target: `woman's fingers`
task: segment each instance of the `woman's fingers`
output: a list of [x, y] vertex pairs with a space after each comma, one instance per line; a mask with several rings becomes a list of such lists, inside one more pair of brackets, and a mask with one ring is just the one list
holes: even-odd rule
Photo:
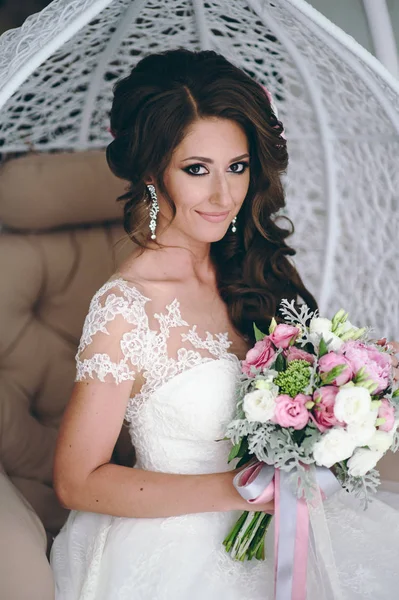
[[395, 354], [398, 353], [399, 353], [399, 342], [395, 341], [389, 341], [387, 344], [388, 349], [392, 350]]
[[399, 380], [399, 369], [398, 367], [399, 363], [398, 356], [395, 355], [399, 353], [399, 342], [395, 341], [389, 341], [387, 344], [387, 348], [393, 352], [395, 353], [391, 355], [391, 360], [393, 367], [393, 375], [394, 381], [398, 382]]

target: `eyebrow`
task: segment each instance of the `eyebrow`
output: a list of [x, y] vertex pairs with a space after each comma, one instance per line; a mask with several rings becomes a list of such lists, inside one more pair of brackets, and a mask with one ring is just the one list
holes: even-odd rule
[[[183, 159], [183, 162], [194, 159], [199, 160], [206, 163], [212, 164], [215, 162], [211, 159], [206, 157], [196, 156], [192, 156], [185, 159]], [[249, 155], [250, 154], [246, 153], [242, 155], [241, 155], [230, 160], [229, 162], [235, 162], [248, 157], [249, 159]]]

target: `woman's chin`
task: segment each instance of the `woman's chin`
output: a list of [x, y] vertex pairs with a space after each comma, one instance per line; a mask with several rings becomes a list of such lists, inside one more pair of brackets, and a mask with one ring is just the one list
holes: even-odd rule
[[197, 233], [196, 238], [197, 236], [198, 241], [202, 241], [205, 243], [212, 243], [217, 242], [224, 238], [227, 232], [226, 227], [215, 227], [215, 228], [200, 232], [195, 232]]
[[226, 232], [224, 232], [217, 235], [209, 236], [208, 235], [206, 239], [201, 239], [202, 242], [211, 244], [212, 243], [218, 242], [222, 239], [224, 238]]

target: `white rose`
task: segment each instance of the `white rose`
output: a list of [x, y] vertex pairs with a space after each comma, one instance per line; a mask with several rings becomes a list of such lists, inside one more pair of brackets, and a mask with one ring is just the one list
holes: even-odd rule
[[351, 476], [358, 477], [362, 477], [372, 469], [374, 468], [383, 455], [383, 452], [379, 452], [374, 450], [370, 450], [365, 448], [358, 448], [355, 452], [351, 458], [349, 459], [347, 464], [349, 473]]
[[315, 317], [310, 321], [309, 328], [310, 332], [319, 336], [319, 337], [323, 336], [323, 337], [331, 333], [332, 329], [332, 321], [326, 318], [319, 317]]
[[320, 440], [314, 445], [313, 454], [316, 464], [329, 468], [335, 464], [350, 457], [355, 449], [355, 444], [351, 436], [342, 428], [336, 427], [323, 434]]
[[331, 332], [325, 337], [323, 336], [326, 342], [327, 348], [330, 352], [331, 351], [337, 352], [341, 347], [344, 343], [342, 339], [335, 334]]
[[359, 328], [355, 326], [347, 319], [342, 325], [342, 333], [344, 333], [352, 329], [356, 331], [360, 329]]
[[365, 418], [360, 421], [348, 424], [347, 430], [349, 434], [352, 438], [356, 446], [363, 446], [368, 445], [369, 440], [373, 437], [376, 431], [375, 423], [378, 415], [378, 411], [370, 411]]
[[332, 321], [326, 318], [318, 317], [314, 317], [311, 321], [309, 325], [309, 329], [310, 333], [309, 338], [311, 342], [317, 348], [319, 345], [322, 337], [326, 343], [328, 351], [338, 351], [344, 342], [336, 335], [332, 331]]
[[376, 430], [372, 438], [367, 442], [367, 446], [373, 451], [385, 453], [391, 447], [393, 440], [393, 436], [391, 432], [385, 432], [381, 430]]
[[278, 386], [272, 386], [276, 389], [266, 389], [256, 390], [245, 395], [243, 402], [243, 409], [248, 421], [261, 422], [261, 423], [266, 422], [272, 419], [275, 413], [276, 399], [278, 392]]
[[352, 386], [350, 387], [342, 387], [335, 398], [334, 411], [334, 416], [340, 421], [349, 424], [354, 424], [359, 423], [365, 420], [370, 412], [372, 407], [371, 402], [371, 397], [370, 393], [367, 389], [360, 386]]

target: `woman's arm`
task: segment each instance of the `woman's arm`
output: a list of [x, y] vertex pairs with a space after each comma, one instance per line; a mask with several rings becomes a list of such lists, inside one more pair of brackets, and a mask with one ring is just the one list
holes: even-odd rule
[[54, 487], [61, 504], [70, 509], [101, 513], [124, 517], [164, 517], [196, 513], [250, 508], [241, 498], [232, 485], [233, 472], [199, 475], [175, 475], [130, 468], [109, 463], [121, 428], [131, 388], [131, 381], [118, 384], [90, 381], [76, 383], [62, 422], [57, 443], [54, 466]]

